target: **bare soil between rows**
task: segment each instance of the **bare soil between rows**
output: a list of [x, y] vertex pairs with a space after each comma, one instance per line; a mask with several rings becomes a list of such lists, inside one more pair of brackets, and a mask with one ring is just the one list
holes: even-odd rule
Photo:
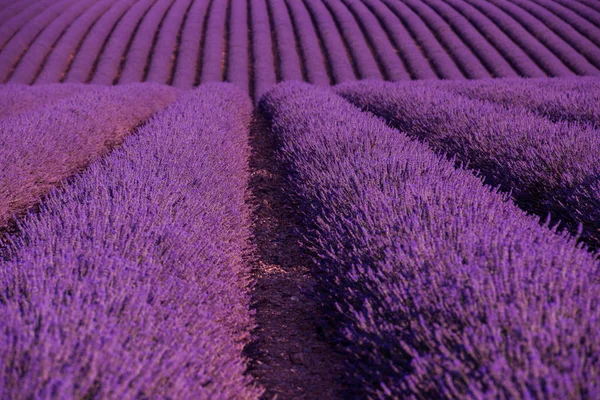
[[345, 385], [345, 361], [341, 351], [325, 338], [332, 336], [331, 329], [321, 322], [326, 320], [314, 294], [316, 282], [310, 271], [310, 260], [300, 249], [298, 235], [299, 220], [285, 195], [284, 172], [276, 157], [277, 145], [263, 118], [257, 110], [251, 131], [252, 156], [250, 160], [251, 176], [250, 181], [251, 201], [254, 208], [253, 227], [253, 244], [255, 251], [253, 259], [253, 274], [256, 282], [252, 300], [257, 328], [254, 333], [254, 340], [246, 349], [246, 356], [250, 358], [249, 371], [266, 390], [263, 399], [326, 399], [347, 398], [347, 389]]

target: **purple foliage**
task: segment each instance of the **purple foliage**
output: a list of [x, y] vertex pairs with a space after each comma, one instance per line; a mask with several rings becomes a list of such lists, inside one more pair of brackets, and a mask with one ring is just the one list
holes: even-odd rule
[[54, 84], [39, 86], [31, 86], [16, 84], [0, 85], [0, 118], [5, 118], [16, 117], [29, 111], [53, 104], [65, 98], [86, 90], [90, 87], [77, 84]]
[[429, 29], [436, 37], [440, 43], [446, 50], [466, 77], [473, 79], [489, 78], [490, 74], [486, 68], [448, 24], [429, 6], [422, 1], [410, 0], [405, 0], [408, 6], [412, 8], [415, 13], [419, 15], [427, 25]]
[[331, 14], [322, 2], [318, 0], [305, 0], [306, 6], [322, 41], [324, 52], [331, 69], [332, 78], [334, 83], [339, 83], [356, 80], [356, 76], [353, 67], [353, 56], [347, 48], [343, 37], [338, 29], [334, 20]]
[[375, 16], [363, 2], [358, 0], [342, 0], [354, 15], [358, 23], [362, 28], [376, 58], [382, 66], [384, 74], [387, 80], [397, 81], [410, 79], [410, 75], [406, 70], [396, 50], [392, 45], [391, 41], [378, 20]]
[[598, 264], [589, 253], [576, 247], [571, 238], [553, 233], [486, 186], [466, 169], [455, 169], [453, 163], [374, 117], [361, 112], [329, 91], [302, 84], [282, 84], [264, 96], [260, 104], [281, 144], [280, 155], [290, 170], [289, 183], [299, 211], [305, 222], [302, 241], [315, 257], [326, 302], [337, 309], [337, 318], [351, 364], [355, 366], [358, 383], [370, 398], [537, 398], [597, 398], [600, 394], [600, 336], [598, 332], [600, 317]]
[[591, 124], [595, 129], [600, 129], [600, 79], [594, 78], [579, 78], [531, 79], [499, 80], [492, 80], [462, 83], [444, 82], [438, 87], [472, 98], [494, 102], [509, 107], [520, 107], [528, 109], [549, 118], [553, 121], [569, 121], [586, 124]]
[[202, 58], [200, 82], [202, 83], [223, 81], [226, 48], [226, 40], [227, 42], [226, 32], [228, 0], [222, 1], [212, 1], [207, 21], [206, 36], [204, 39], [204, 46], [202, 50]]
[[[21, 27], [41, 13], [47, 7], [55, 2], [54, 0], [30, 0], [29, 2], [34, 4], [30, 4], [11, 16], [7, 15], [12, 13], [9, 6], [1, 12], [9, 14], [4, 15], [0, 15], [2, 23], [0, 26], [0, 51], [4, 46], [21, 28]], [[18, 7], [20, 8], [28, 2], [23, 1], [21, 2], [12, 3], [12, 7]]]
[[[580, 23], [566, 22], [551, 12], [529, 0], [513, 0], [517, 5], [537, 18], [537, 20], [530, 20], [531, 25], [539, 26], [541, 22], [547, 26], [545, 36], [556, 36], [550, 40], [548, 44], [554, 43], [561, 48], [560, 51], [566, 62], [574, 62], [577, 66], [581, 66], [581, 71], [590, 71], [590, 75], [598, 75], [599, 71], [597, 69], [600, 65], [600, 53], [596, 45], [575, 29]], [[570, 46], [581, 54], [573, 54], [573, 50], [567, 49], [563, 40]], [[591, 68], [582, 58], [583, 55], [596, 68]], [[560, 38], [555, 37], [560, 34]], [[596, 38], [600, 39], [600, 35]], [[565, 48], [564, 53], [562, 48]]]
[[361, 79], [384, 79], [379, 68], [373, 52], [370, 48], [358, 24], [356, 19], [348, 9], [342, 2], [342, 0], [320, 0], [328, 9], [340, 30], [340, 34], [347, 44], [348, 50], [351, 54], [358, 74]]
[[493, 45], [513, 67], [521, 76], [530, 77], [543, 77], [547, 74], [524, 52], [522, 48], [513, 41], [502, 28], [502, 26], [498, 26], [482, 12], [464, 0], [445, 0], [443, 1], [451, 6], [462, 15]]
[[247, 249], [250, 230], [249, 209], [244, 203], [248, 178], [248, 128], [253, 107], [246, 94], [228, 85], [206, 85], [188, 94], [152, 120], [115, 151], [62, 188], [52, 193], [44, 204], [22, 224], [23, 238], [15, 238], [16, 258], [3, 262], [0, 271], [0, 357], [3, 361], [0, 371], [0, 397], [16, 399], [34, 398], [197, 399], [228, 398], [257, 399], [262, 393], [245, 374], [246, 364], [241, 354], [252, 326], [248, 297], [249, 269], [242, 256]]
[[163, 21], [165, 17], [175, 0], [157, 0], [147, 13], [143, 18], [136, 31], [125, 59], [125, 63], [119, 76], [118, 83], [124, 84], [144, 81], [147, 67], [150, 59], [155, 56], [166, 56], [162, 54], [155, 55], [153, 52], [154, 40], [159, 33]]
[[[574, 72], [581, 75], [585, 75], [600, 76], [600, 71], [595, 67], [580, 53], [556, 34], [560, 32], [560, 25], [551, 29], [535, 17], [522, 8], [516, 5], [505, 1], [493, 0], [487, 0], [491, 3], [500, 8], [522, 25], [528, 33], [531, 33], [539, 44], [546, 47], [552, 54], [556, 54], [560, 60]], [[596, 56], [600, 57], [597, 47], [595, 48]], [[579, 36], [578, 40], [583, 39]]]
[[58, 2], [52, 1], [46, 3], [43, 12], [28, 20], [25, 27], [14, 34], [5, 45], [0, 52], [0, 83], [4, 83], [9, 77], [21, 57], [30, 45], [33, 40], [40, 34], [45, 27], [70, 5], [76, 0], [63, 0]]
[[41, 67], [40, 73], [35, 79], [35, 84], [44, 84], [60, 82], [66, 74], [69, 64], [78, 52], [82, 42], [87, 34], [101, 17], [115, 2], [112, 0], [101, 0], [92, 6], [69, 26], [65, 32], [60, 38], [52, 50], [48, 55], [46, 61]]
[[34, 82], [38, 74], [50, 53], [56, 50], [55, 46], [58, 40], [73, 22], [92, 5], [90, 1], [78, 1], [71, 5], [48, 25], [27, 49], [16, 65], [14, 70], [8, 81], [10, 83], [30, 84]]
[[199, 37], [199, 32], [203, 32], [205, 18], [210, 0], [194, 0], [184, 24], [181, 37], [181, 41], [179, 49], [178, 60], [174, 74], [173, 85], [182, 89], [190, 89], [196, 84], [196, 80], [200, 50], [201, 37]]
[[[510, 191], [519, 205], [526, 210], [545, 217], [550, 213], [566, 225], [572, 232], [576, 232], [582, 223], [583, 229], [582, 239], [595, 248], [600, 247], [600, 221], [592, 215], [583, 217], [578, 209], [579, 204], [572, 202], [572, 191], [596, 178], [600, 172], [600, 160], [597, 156], [600, 149], [600, 132], [589, 126], [567, 122], [553, 122], [521, 108], [510, 108], [488, 102], [471, 99], [423, 85], [404, 85], [373, 81], [354, 84], [346, 84], [338, 88], [339, 93], [358, 106], [384, 118], [388, 123], [414, 137], [426, 142], [433, 148], [448, 155], [480, 172], [489, 184]], [[584, 208], [600, 208], [600, 198], [593, 199], [588, 196], [586, 200], [593, 201]]]
[[456, 64], [435, 37], [429, 28], [417, 14], [404, 3], [393, 0], [382, 0], [399, 18], [409, 31], [417, 43], [431, 63], [434, 69], [440, 78], [449, 79], [464, 79], [465, 77]]
[[[0, 227], [5, 227], [16, 213], [20, 213], [38, 202], [40, 197], [62, 181], [75, 173], [122, 141], [127, 133], [143, 122], [151, 115], [176, 99], [179, 91], [169, 86], [143, 84], [134, 84], [117, 88], [80, 89], [81, 93], [72, 95], [53, 104], [14, 117], [0, 119], [0, 163], [2, 167], [0, 175]], [[54, 91], [57, 85], [48, 85], [47, 90]]]
[[273, 47], [269, 17], [266, 0], [254, 0], [249, 3], [251, 40], [252, 44], [252, 55], [253, 75], [252, 79], [254, 90], [254, 98], [257, 99], [277, 83], [277, 78], [275, 68], [275, 61], [273, 51]]
[[137, 30], [143, 19], [149, 11], [155, 0], [141, 0], [134, 3], [123, 16], [119, 18], [117, 25], [113, 29], [107, 41], [102, 47], [102, 51], [99, 56], [97, 61], [97, 65], [93, 73], [91, 83], [105, 85], [112, 85], [119, 76], [122, 60], [126, 55], [129, 45], [132, 44], [133, 36]]
[[472, 0], [464, 0], [478, 9], [490, 19], [496, 25], [509, 36], [512, 41], [525, 50], [530, 58], [534, 59], [545, 72], [550, 76], [571, 76], [575, 74], [552, 52], [542, 44], [526, 29], [505, 12], [496, 6], [491, 2], [484, 2]]
[[284, 0], [267, 0], [273, 23], [272, 31], [275, 37], [276, 51], [279, 69], [279, 80], [294, 80], [303, 81], [302, 66], [297, 46], [294, 30], [288, 10]]
[[554, 0], [532, 0], [536, 3], [542, 6], [567, 23], [574, 28], [597, 46], [600, 46], [600, 28], [576, 13]]
[[374, 14], [388, 34], [394, 46], [398, 52], [398, 56], [402, 58], [409, 72], [414, 79], [435, 79], [437, 76], [426, 59], [422, 51], [417, 45], [405, 27], [399, 20], [397, 16], [380, 0], [366, 0], [362, 3]]
[[229, 42], [227, 58], [228, 57], [226, 76], [226, 80], [234, 84], [247, 92], [249, 91], [249, 68], [248, 23], [248, 8], [245, 0], [231, 0], [229, 26]]
[[146, 81], [165, 84], [170, 84], [173, 72], [173, 67], [176, 60], [178, 47], [177, 43], [185, 16], [191, 6], [192, 0], [180, 0], [175, 2], [166, 16], [159, 33], [155, 48], [151, 56], [152, 57]]
[[91, 78], [97, 66], [98, 59], [102, 53], [112, 30], [118, 23], [123, 15], [130, 9], [135, 0], [124, 0], [122, 1], [114, 2], [113, 6], [107, 11], [101, 17], [94, 25], [79, 47], [77, 53], [73, 54], [73, 58], [68, 68], [64, 81], [69, 82], [87, 83]]
[[[426, 4], [438, 13], [448, 24], [450, 28], [455, 30], [458, 37], [463, 40], [466, 46], [471, 49], [485, 67], [495, 77], [514, 77], [518, 76], [503, 55], [490, 43], [485, 38], [465, 17], [452, 7], [441, 0], [425, 0]], [[472, 76], [481, 75], [480, 77], [487, 77], [480, 68], [469, 68], [472, 72]], [[440, 32], [440, 36], [444, 36], [444, 32]], [[468, 58], [464, 63], [469, 63]], [[457, 47], [462, 47], [458, 43]]]
[[293, 27], [297, 36], [298, 45], [302, 60], [306, 70], [306, 79], [311, 83], [319, 85], [329, 85], [330, 81], [325, 63], [325, 58], [320, 47], [320, 40], [313, 25], [310, 15], [303, 2], [291, 0], [285, 0], [287, 5]]
[[560, 4], [565, 7], [570, 9], [590, 22], [596, 26], [600, 26], [600, 13], [595, 11], [584, 4], [580, 2], [568, 0], [554, 0], [555, 2]]

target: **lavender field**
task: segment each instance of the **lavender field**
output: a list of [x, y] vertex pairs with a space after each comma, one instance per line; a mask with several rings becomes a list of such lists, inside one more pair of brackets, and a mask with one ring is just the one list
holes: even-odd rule
[[600, 399], [600, 2], [585, 0], [0, 0], [0, 399]]

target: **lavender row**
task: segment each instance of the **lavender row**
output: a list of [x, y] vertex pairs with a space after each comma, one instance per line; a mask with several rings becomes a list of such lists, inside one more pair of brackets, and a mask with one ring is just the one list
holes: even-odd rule
[[[4, 22], [0, 27], [0, 50], [4, 47], [7, 42], [21, 29], [21, 27], [41, 13], [44, 9], [55, 1], [49, 0], [40, 1], [38, 0], [30, 0], [29, 2], [34, 4], [28, 4], [26, 8], [22, 6], [28, 3], [24, 1], [22, 2], [13, 3], [11, 7], [23, 7], [21, 10], [11, 16], [6, 15], [0, 20]], [[10, 12], [9, 8], [5, 8], [2, 12]]]
[[[45, 107], [0, 120], [0, 159], [3, 167], [0, 176], [0, 227], [4, 227], [18, 214], [37, 203], [41, 196], [122, 141], [127, 133], [143, 122], [152, 114], [174, 101], [178, 94], [176, 89], [162, 85], [136, 84], [117, 88], [87, 88]], [[45, 89], [52, 92], [57, 90], [67, 96], [71, 90], [49, 85]], [[52, 100], [51, 92], [45, 96]], [[31, 89], [34, 93], [40, 89]]]
[[[153, 0], [141, 0], [134, 3], [119, 19], [112, 31], [105, 44], [102, 45], [102, 51], [98, 56], [90, 82], [94, 84], [111, 85], [117, 81], [121, 73], [122, 61], [133, 42], [135, 34], [144, 18], [149, 12], [155, 1]], [[134, 62], [131, 59], [130, 63]]]
[[404, 0], [407, 4], [427, 25], [429, 29], [433, 33], [449, 55], [453, 58], [456, 64], [464, 75], [468, 78], [475, 79], [489, 78], [491, 75], [481, 62], [465, 44], [448, 23], [438, 15], [436, 11], [426, 4], [421, 1], [409, 0]]
[[86, 90], [90, 87], [78, 84], [56, 84], [32, 86], [11, 84], [4, 84], [0, 86], [0, 119], [16, 117], [29, 111], [53, 104], [65, 98]]
[[410, 33], [393, 12], [380, 0], [365, 0], [363, 4], [367, 6], [381, 24], [390, 38], [395, 49], [397, 49], [398, 55], [403, 61], [412, 78], [417, 79], [435, 79], [437, 77], [427, 59], [412, 38]]
[[302, 81], [303, 77], [301, 61], [297, 45], [291, 18], [284, 0], [268, 0], [267, 4], [273, 21], [272, 32], [274, 33], [277, 59], [277, 63], [279, 68], [279, 80], [293, 80]]
[[4, 46], [0, 52], [0, 83], [4, 83], [10, 76], [22, 56], [31, 44], [31, 43], [57, 16], [74, 3], [74, 0], [64, 0], [56, 2], [49, 2], [45, 7], [44, 11], [30, 20], [17, 32], [11, 38]]
[[224, 69], [226, 60], [225, 55], [227, 50], [226, 48], [227, 36], [226, 38], [227, 13], [229, 1], [212, 1], [207, 21], [206, 37], [204, 39], [204, 46], [202, 50], [202, 58], [200, 83], [224, 81]]
[[[305, 67], [306, 80], [311, 83], [321, 85], [328, 85], [330, 81], [326, 64], [325, 56], [321, 50], [320, 40], [315, 26], [313, 25], [310, 14], [303, 2], [299, 2], [286, 0], [286, 5], [297, 37], [298, 45], [301, 61]], [[330, 57], [335, 58], [335, 54]]]
[[248, 128], [253, 107], [247, 95], [229, 86], [202, 85], [150, 121], [116, 151], [87, 170], [63, 188], [52, 193], [36, 215], [32, 215], [22, 224], [23, 238], [11, 238], [17, 255], [0, 267], [0, 314], [3, 324], [0, 334], [0, 382], [0, 397], [16, 399], [33, 398], [113, 398], [125, 399], [156, 398], [198, 399], [223, 398], [257, 399], [262, 391], [250, 382], [242, 352], [252, 326], [248, 297], [249, 269], [243, 258], [250, 232], [249, 210], [244, 202], [248, 180]]
[[355, 64], [356, 70], [360, 79], [384, 79], [375, 57], [375, 52], [369, 48], [366, 38], [362, 33], [357, 20], [343, 3], [341, 0], [320, 0], [325, 6], [331, 14], [336, 23], [343, 40], [344, 40]]
[[56, 50], [54, 47], [58, 40], [80, 15], [88, 10], [92, 4], [90, 1], [79, 1], [69, 7], [52, 21], [31, 44], [27, 49], [16, 65], [14, 70], [8, 80], [9, 83], [31, 84], [35, 81], [47, 58], [50, 53]]
[[[456, 34], [457, 38], [465, 43], [465, 46], [473, 52], [472, 56], [467, 53], [462, 57], [467, 65], [471, 64], [469, 70], [471, 77], [481, 77], [483, 78], [491, 76], [498, 77], [514, 77], [518, 76], [516, 72], [505, 58], [462, 14], [451, 6], [440, 0], [426, 0], [426, 4], [442, 18], [447, 22], [450, 28], [456, 30]], [[482, 69], [472, 58], [474, 56], [479, 60], [481, 64], [486, 69]], [[440, 35], [444, 36], [444, 32], [440, 30]], [[456, 46], [460, 48], [459, 41]]]
[[229, 22], [229, 45], [227, 51], [227, 70], [226, 75], [227, 81], [236, 85], [247, 92], [249, 91], [249, 64], [248, 27], [248, 8], [245, 0], [231, 0]]
[[556, 78], [554, 79], [534, 79], [495, 80], [472, 82], [458, 85], [450, 82], [441, 83], [436, 86], [471, 98], [494, 102], [507, 107], [519, 107], [527, 109], [549, 118], [553, 121], [568, 121], [585, 124], [590, 124], [596, 129], [600, 128], [600, 78], [570, 78], [562, 79]]
[[454, 168], [454, 164], [376, 118], [363, 113], [329, 91], [301, 84], [282, 84], [262, 98], [260, 109], [266, 114], [281, 145], [280, 154], [289, 171], [289, 183], [297, 210], [305, 221], [302, 240], [316, 260], [316, 271], [327, 306], [337, 310], [336, 321], [355, 373], [354, 387], [362, 387], [369, 398], [533, 398], [597, 398], [600, 394], [600, 386], [596, 378], [600, 372], [599, 297], [598, 264], [588, 252], [576, 247], [573, 238], [556, 234], [522, 212], [502, 195], [488, 188], [468, 170]]
[[386, 80], [397, 81], [411, 79], [389, 38], [378, 20], [375, 16], [363, 2], [358, 0], [343, 0], [344, 3], [353, 14], [357, 22], [360, 26], [371, 49], [382, 70], [384, 76]]
[[254, 90], [253, 95], [256, 100], [277, 83], [277, 76], [275, 68], [275, 59], [273, 51], [274, 44], [272, 41], [270, 21], [266, 0], [257, 0], [249, 2], [250, 24], [250, 29], [252, 48], [252, 82]]
[[[598, 69], [600, 66], [600, 54], [597, 49], [598, 44], [600, 44], [600, 33], [597, 32], [596, 35], [591, 37], [596, 43], [593, 42], [575, 29], [580, 23], [572, 20], [571, 22], [563, 21], [559, 16], [529, 0], [513, 0], [514, 3], [537, 19], [536, 21], [529, 16], [530, 25], [534, 25], [542, 29], [538, 21], [542, 21], [547, 27], [544, 34], [549, 37], [549, 44], [553, 43], [561, 47], [560, 52], [564, 48], [566, 43], [580, 54], [572, 54], [572, 50], [565, 54], [565, 59], [580, 66], [581, 70], [590, 71], [590, 75], [598, 75]], [[522, 11], [518, 14], [525, 14]]]
[[129, 10], [134, 2], [134, 0], [124, 0], [116, 2], [107, 12], [106, 11], [94, 25], [79, 47], [77, 53], [73, 54], [73, 58], [70, 62], [64, 77], [61, 81], [86, 83], [90, 81], [96, 70], [99, 57], [102, 55], [110, 35], [121, 19]]
[[154, 40], [159, 34], [163, 19], [173, 4], [174, 0], [157, 0], [146, 14], [137, 28], [134, 36], [128, 51], [125, 55], [125, 62], [119, 75], [118, 82], [122, 84], [144, 81], [148, 66], [149, 61], [153, 56], [158, 57], [165, 55], [154, 55], [152, 52], [154, 45]]
[[[340, 86], [337, 92], [361, 108], [382, 117], [393, 126], [427, 143], [436, 150], [447, 154], [481, 173], [488, 184], [501, 187], [503, 191], [511, 191], [516, 202], [525, 210], [546, 217], [550, 212], [554, 220], [558, 219], [572, 232], [577, 232], [582, 224], [582, 239], [595, 249], [600, 245], [600, 219], [596, 210], [600, 210], [600, 197], [594, 198], [591, 193], [598, 191], [595, 177], [600, 173], [600, 162], [597, 157], [600, 146], [600, 133], [589, 126], [566, 122], [552, 122], [545, 118], [534, 115], [524, 109], [508, 108], [492, 103], [467, 98], [423, 85], [402, 85], [374, 81]], [[581, 213], [582, 209], [594, 211], [590, 213]]]
[[446, 3], [467, 19], [469, 23], [483, 35], [493, 47], [494, 46], [518, 73], [519, 75], [527, 77], [544, 77], [546, 74], [527, 53], [504, 32], [503, 26], [497, 25], [480, 10], [474, 6], [463, 0], [443, 0]]
[[338, 83], [356, 80], [354, 56], [347, 47], [345, 39], [338, 28], [332, 15], [323, 2], [318, 0], [307, 0], [305, 3], [319, 37], [322, 43], [323, 52], [330, 69], [331, 77], [333, 82]]
[[439, 77], [446, 79], [465, 79], [464, 75], [454, 61], [436, 38], [434, 34], [419, 16], [412, 9], [402, 2], [390, 0], [382, 0], [388, 8], [394, 12], [410, 32], [417, 44], [422, 50]]
[[156, 41], [156, 45], [152, 52], [150, 64], [146, 78], [146, 81], [164, 84], [171, 84], [174, 62], [177, 56], [178, 44], [178, 40], [186, 14], [191, 6], [192, 0], [179, 0], [174, 3], [166, 16], [159, 33]]
[[194, 0], [192, 5], [188, 12], [188, 16], [185, 21], [181, 34], [181, 40], [177, 57], [177, 62], [173, 79], [173, 85], [182, 89], [189, 89], [193, 87], [197, 84], [197, 74], [200, 58], [200, 45], [203, 39], [198, 34], [204, 31], [205, 18], [211, 0]]
[[[56, 43], [52, 51], [48, 53], [45, 62], [39, 68], [40, 72], [35, 79], [35, 83], [42, 84], [58, 82], [62, 81], [67, 71], [71, 60], [78, 51], [86, 35], [98, 21], [108, 10], [115, 3], [114, 0], [102, 0], [93, 5], [70, 25]], [[11, 79], [15, 78], [16, 72]]]

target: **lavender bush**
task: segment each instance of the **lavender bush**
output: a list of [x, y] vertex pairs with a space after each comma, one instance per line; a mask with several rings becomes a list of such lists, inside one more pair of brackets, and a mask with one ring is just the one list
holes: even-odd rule
[[[98, 59], [103, 52], [106, 46], [108, 38], [120, 20], [124, 15], [132, 6], [135, 0], [123, 0], [117, 2], [106, 12], [102, 16], [92, 28], [89, 33], [81, 43], [80, 47], [73, 57], [62, 81], [86, 83], [90, 81], [96, 70]], [[38, 83], [43, 83], [43, 80]]]
[[[41, 196], [45, 194], [52, 188], [122, 141], [127, 133], [146, 120], [149, 116], [175, 100], [178, 94], [176, 89], [167, 86], [146, 84], [133, 84], [117, 88], [97, 88], [83, 90], [52, 105], [35, 110], [10, 118], [0, 119], [0, 207], [0, 227], [5, 227], [15, 213], [19, 213], [38, 202]], [[46, 89], [53, 91], [56, 85], [51, 85]]]
[[183, 97], [154, 118], [108, 157], [91, 165], [89, 169], [60, 190], [54, 191], [43, 205], [22, 224], [23, 238], [15, 239], [16, 257], [0, 266], [0, 316], [3, 322], [0, 332], [0, 397], [15, 399], [37, 398], [202, 399], [257, 399], [262, 391], [249, 382], [241, 353], [252, 325], [247, 292], [249, 270], [241, 255], [247, 248], [250, 220], [244, 200], [248, 178], [248, 128], [253, 107], [246, 94], [228, 85], [205, 85]]
[[484, 186], [479, 178], [433, 152], [428, 147], [391, 128], [381, 120], [360, 111], [331, 92], [302, 84], [281, 84], [262, 98], [259, 109], [268, 117], [281, 147], [280, 154], [289, 171], [289, 182], [295, 204], [305, 223], [302, 240], [313, 254], [326, 303], [337, 310], [336, 319], [358, 382], [370, 398], [532, 398], [597, 398], [600, 394], [600, 358], [598, 264], [589, 253], [577, 247], [571, 237], [556, 234], [519, 210], [501, 194]]
[[573, 234], [583, 227], [582, 239], [595, 249], [600, 245], [600, 220], [595, 212], [591, 214], [583, 214], [581, 209], [600, 209], [600, 197], [578, 196], [582, 192], [590, 192], [589, 184], [595, 186], [600, 167], [597, 155], [600, 148], [600, 133], [589, 126], [566, 122], [554, 122], [519, 108], [507, 108], [493, 103], [470, 99], [423, 85], [404, 85], [374, 81], [340, 86], [338, 92], [355, 104], [384, 118], [393, 126], [427, 143], [436, 150], [444, 153], [480, 172], [487, 183], [511, 193], [519, 205], [526, 210], [546, 218], [550, 212], [554, 220], [560, 220]]

